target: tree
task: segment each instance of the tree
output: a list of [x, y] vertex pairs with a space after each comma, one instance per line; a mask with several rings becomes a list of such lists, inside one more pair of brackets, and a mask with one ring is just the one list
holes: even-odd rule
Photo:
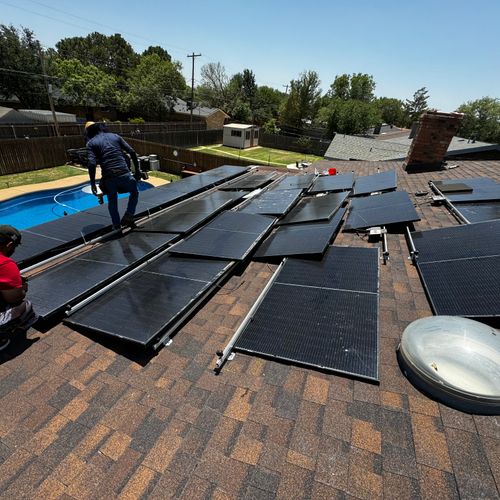
[[405, 126], [405, 118], [404, 103], [400, 100], [395, 98], [381, 97], [376, 100], [375, 103], [378, 108], [381, 118], [383, 122], [392, 125], [401, 126]]
[[78, 104], [86, 106], [112, 105], [116, 104], [117, 92], [116, 79], [112, 76], [92, 65], [85, 65], [80, 61], [76, 59], [70, 59], [68, 60], [60, 60], [55, 62], [55, 70], [57, 75], [62, 83], [60, 89], [64, 97], [69, 98], [71, 104]]
[[159, 55], [162, 60], [171, 61], [171, 57], [169, 53], [164, 49], [160, 46], [150, 46], [140, 55], [143, 57], [149, 55], [155, 54]]
[[138, 65], [131, 70], [128, 82], [128, 91], [123, 95], [121, 109], [147, 116], [161, 121], [170, 110], [176, 97], [182, 96], [186, 88], [186, 83], [180, 71], [181, 67], [180, 63], [163, 60], [157, 53], [141, 57]]
[[279, 134], [280, 130], [278, 126], [277, 125], [277, 121], [274, 117], [265, 122], [262, 127], [265, 132], [271, 134]]
[[470, 138], [492, 143], [500, 143], [500, 98], [484, 97], [474, 101], [466, 102], [459, 107], [458, 111], [464, 114], [459, 134], [463, 137]]
[[32, 31], [27, 28], [17, 29], [11, 25], [0, 24], [0, 65], [10, 71], [1, 70], [0, 75], [0, 93], [8, 98], [15, 96], [20, 100], [22, 106], [30, 108], [43, 107], [48, 106], [47, 94], [42, 74], [42, 67], [40, 57], [41, 45]]
[[420, 117], [421, 114], [429, 108], [427, 103], [429, 96], [426, 87], [422, 87], [415, 92], [412, 99], [406, 99], [404, 106], [406, 115], [406, 121], [408, 126], [409, 126]]
[[304, 120], [308, 119], [313, 120], [317, 114], [321, 89], [319, 88], [320, 82], [318, 74], [314, 71], [305, 71], [300, 75], [298, 80], [293, 80], [289, 83], [291, 88], [290, 93], [283, 106], [280, 116], [281, 122], [285, 124], [301, 128]]
[[332, 99], [329, 105], [322, 108], [319, 112], [319, 122], [327, 126], [330, 136], [335, 133], [352, 134], [363, 134], [371, 127], [380, 122], [380, 115], [375, 104], [357, 100], [352, 100]]
[[124, 85], [130, 69], [134, 68], [139, 61], [139, 57], [135, 52], [131, 46], [120, 34], [116, 34], [108, 36], [97, 32], [93, 32], [85, 37], [74, 37], [62, 39], [56, 45], [57, 53], [60, 59], [78, 59], [85, 65], [92, 65], [103, 71], [114, 76], [120, 85]]
[[353, 73], [352, 75], [344, 74], [336, 76], [334, 81], [331, 85], [328, 94], [329, 97], [345, 100], [353, 99], [368, 102], [372, 101], [374, 97], [375, 83], [372, 75], [357, 73]]
[[221, 63], [209, 63], [201, 67], [201, 84], [197, 89], [198, 96], [203, 103], [211, 107], [217, 107], [227, 112], [225, 108], [228, 100], [228, 88], [229, 80], [224, 67]]
[[254, 113], [254, 122], [258, 124], [262, 124], [267, 122], [272, 119], [278, 119], [280, 107], [286, 98], [286, 95], [280, 91], [267, 86], [258, 86], [256, 96], [256, 101]]

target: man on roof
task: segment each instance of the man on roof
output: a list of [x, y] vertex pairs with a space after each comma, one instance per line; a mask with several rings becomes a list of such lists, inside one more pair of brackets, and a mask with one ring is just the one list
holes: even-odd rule
[[[95, 180], [97, 163], [101, 168], [101, 179], [99, 186], [102, 192], [108, 197], [108, 208], [112, 221], [114, 229], [119, 229], [123, 226], [135, 227], [134, 216], [139, 196], [138, 187], [138, 181], [142, 178], [148, 178], [141, 172], [135, 151], [123, 138], [116, 134], [107, 132], [102, 123], [87, 122], [85, 126], [85, 132], [87, 140], [88, 168], [92, 192], [95, 196], [99, 196]], [[117, 205], [118, 193], [130, 193], [126, 212], [121, 220]], [[125, 153], [129, 154], [134, 165], [134, 174], [133, 176], [126, 159]]]
[[12, 336], [23, 331], [27, 331], [32, 324], [37, 320], [37, 316], [34, 311], [31, 304], [26, 298], [28, 287], [27, 281], [21, 275], [15, 262], [10, 258], [21, 241], [21, 233], [14, 227], [7, 225], [0, 225], [0, 351], [9, 345]]

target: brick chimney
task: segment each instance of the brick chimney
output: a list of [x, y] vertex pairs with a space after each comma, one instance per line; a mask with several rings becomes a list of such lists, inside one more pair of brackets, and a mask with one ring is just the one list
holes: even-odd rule
[[435, 111], [427, 111], [421, 115], [417, 132], [412, 142], [405, 164], [405, 170], [416, 172], [426, 170], [441, 168], [447, 151], [452, 139], [458, 131], [463, 115], [462, 113], [447, 113]]

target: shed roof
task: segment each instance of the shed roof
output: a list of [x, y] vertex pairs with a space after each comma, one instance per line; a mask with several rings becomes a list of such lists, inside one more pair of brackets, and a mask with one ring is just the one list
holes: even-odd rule
[[228, 124], [224, 125], [224, 128], [245, 129], [246, 129], [254, 127], [255, 126], [250, 124], [246, 124], [230, 123], [232, 124]]

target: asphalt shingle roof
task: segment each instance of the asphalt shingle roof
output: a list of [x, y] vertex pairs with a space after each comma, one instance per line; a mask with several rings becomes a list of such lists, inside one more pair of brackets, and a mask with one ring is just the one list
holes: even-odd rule
[[[469, 415], [449, 408], [423, 395], [408, 382], [398, 367], [395, 350], [404, 328], [413, 320], [432, 314], [415, 266], [410, 263], [404, 233], [388, 234], [390, 260], [380, 270], [380, 385], [242, 354], [226, 364], [219, 376], [214, 375], [215, 352], [226, 345], [268, 281], [276, 266], [253, 262], [239, 275], [234, 275], [179, 331], [170, 345], [150, 357], [92, 336], [88, 337], [59, 324], [45, 333], [31, 332], [27, 341], [0, 353], [0, 492], [4, 498], [155, 498], [218, 499], [241, 498], [498, 498], [500, 483], [500, 417]], [[431, 206], [429, 198], [413, 196], [416, 191], [429, 191], [427, 181], [484, 176], [500, 181], [500, 161], [463, 161], [454, 170], [406, 175], [400, 162], [334, 162], [338, 172], [365, 175], [381, 170], [398, 169], [399, 189], [408, 190], [422, 220], [415, 223], [417, 231], [459, 224], [444, 206]], [[340, 233], [334, 244], [368, 247], [378, 246], [352, 233]]]

